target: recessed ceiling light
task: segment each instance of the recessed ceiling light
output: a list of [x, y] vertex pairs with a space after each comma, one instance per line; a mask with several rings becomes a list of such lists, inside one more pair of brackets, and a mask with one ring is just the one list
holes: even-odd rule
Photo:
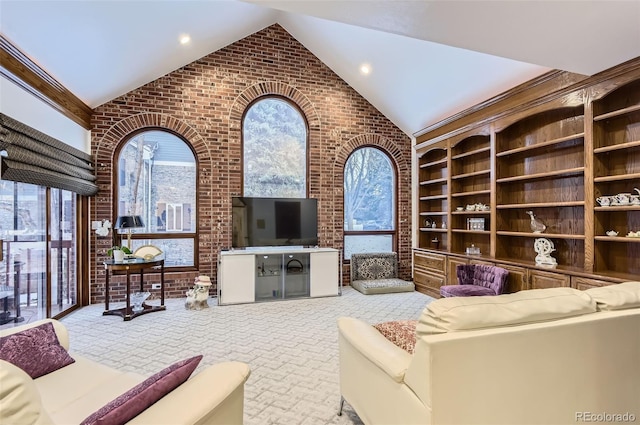
[[184, 34], [180, 36], [180, 40], [179, 38], [181, 44], [184, 45], [189, 43], [191, 39], [189, 35], [188, 34]]
[[369, 64], [362, 64], [360, 67], [360, 73], [364, 75], [368, 75], [371, 71], [371, 68]]

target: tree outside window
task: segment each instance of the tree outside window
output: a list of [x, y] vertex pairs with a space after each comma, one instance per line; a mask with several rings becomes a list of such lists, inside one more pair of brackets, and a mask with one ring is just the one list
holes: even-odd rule
[[307, 128], [305, 119], [296, 107], [289, 102], [279, 98], [269, 97], [259, 100], [249, 107], [243, 120], [243, 134], [244, 196], [265, 197], [303, 198], [307, 195], [306, 173], [307, 163]]
[[388, 156], [379, 149], [372, 147], [363, 147], [354, 151], [346, 162], [344, 172], [344, 202], [345, 258], [350, 258], [352, 253], [371, 252], [392, 252], [395, 235], [395, 173], [394, 168]]
[[124, 146], [119, 153], [117, 174], [118, 182], [118, 202], [117, 215], [139, 215], [143, 218], [144, 228], [131, 230], [135, 236], [132, 242], [133, 249], [146, 244], [156, 245], [164, 252], [166, 266], [194, 266], [197, 242], [196, 211], [197, 173], [195, 157], [189, 145], [179, 137], [170, 132], [158, 130], [150, 130], [135, 134]]

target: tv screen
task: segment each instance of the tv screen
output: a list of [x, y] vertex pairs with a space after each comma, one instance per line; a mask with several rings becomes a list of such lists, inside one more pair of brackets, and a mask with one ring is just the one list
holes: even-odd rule
[[247, 197], [232, 197], [232, 247], [237, 248], [272, 246], [314, 246], [318, 244], [317, 227], [317, 200], [309, 198], [269, 198]]

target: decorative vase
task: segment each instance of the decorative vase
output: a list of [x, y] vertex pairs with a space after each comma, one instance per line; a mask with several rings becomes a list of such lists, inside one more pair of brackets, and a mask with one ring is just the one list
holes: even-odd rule
[[144, 310], [143, 304], [146, 299], [150, 296], [150, 292], [146, 291], [148, 292], [136, 292], [132, 294], [130, 299], [132, 304], [133, 304], [132, 310], [135, 314], [135, 312], [139, 312]]
[[113, 250], [113, 256], [114, 262], [123, 262], [125, 254], [124, 251], [120, 250]]

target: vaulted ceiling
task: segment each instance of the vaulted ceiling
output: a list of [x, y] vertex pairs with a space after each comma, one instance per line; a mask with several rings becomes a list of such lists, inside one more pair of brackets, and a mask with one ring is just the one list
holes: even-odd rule
[[[2, 35], [77, 97], [93, 108], [277, 22], [407, 134], [414, 134], [425, 127], [553, 69], [592, 75], [640, 55], [640, 0], [464, 1], [426, 0], [275, 1], [269, 0], [155, 0], [140, 1], [0, 0], [0, 27]], [[184, 34], [190, 35], [192, 41], [182, 46], [178, 39]], [[362, 64], [368, 64], [372, 71], [366, 76], [359, 71]]]

